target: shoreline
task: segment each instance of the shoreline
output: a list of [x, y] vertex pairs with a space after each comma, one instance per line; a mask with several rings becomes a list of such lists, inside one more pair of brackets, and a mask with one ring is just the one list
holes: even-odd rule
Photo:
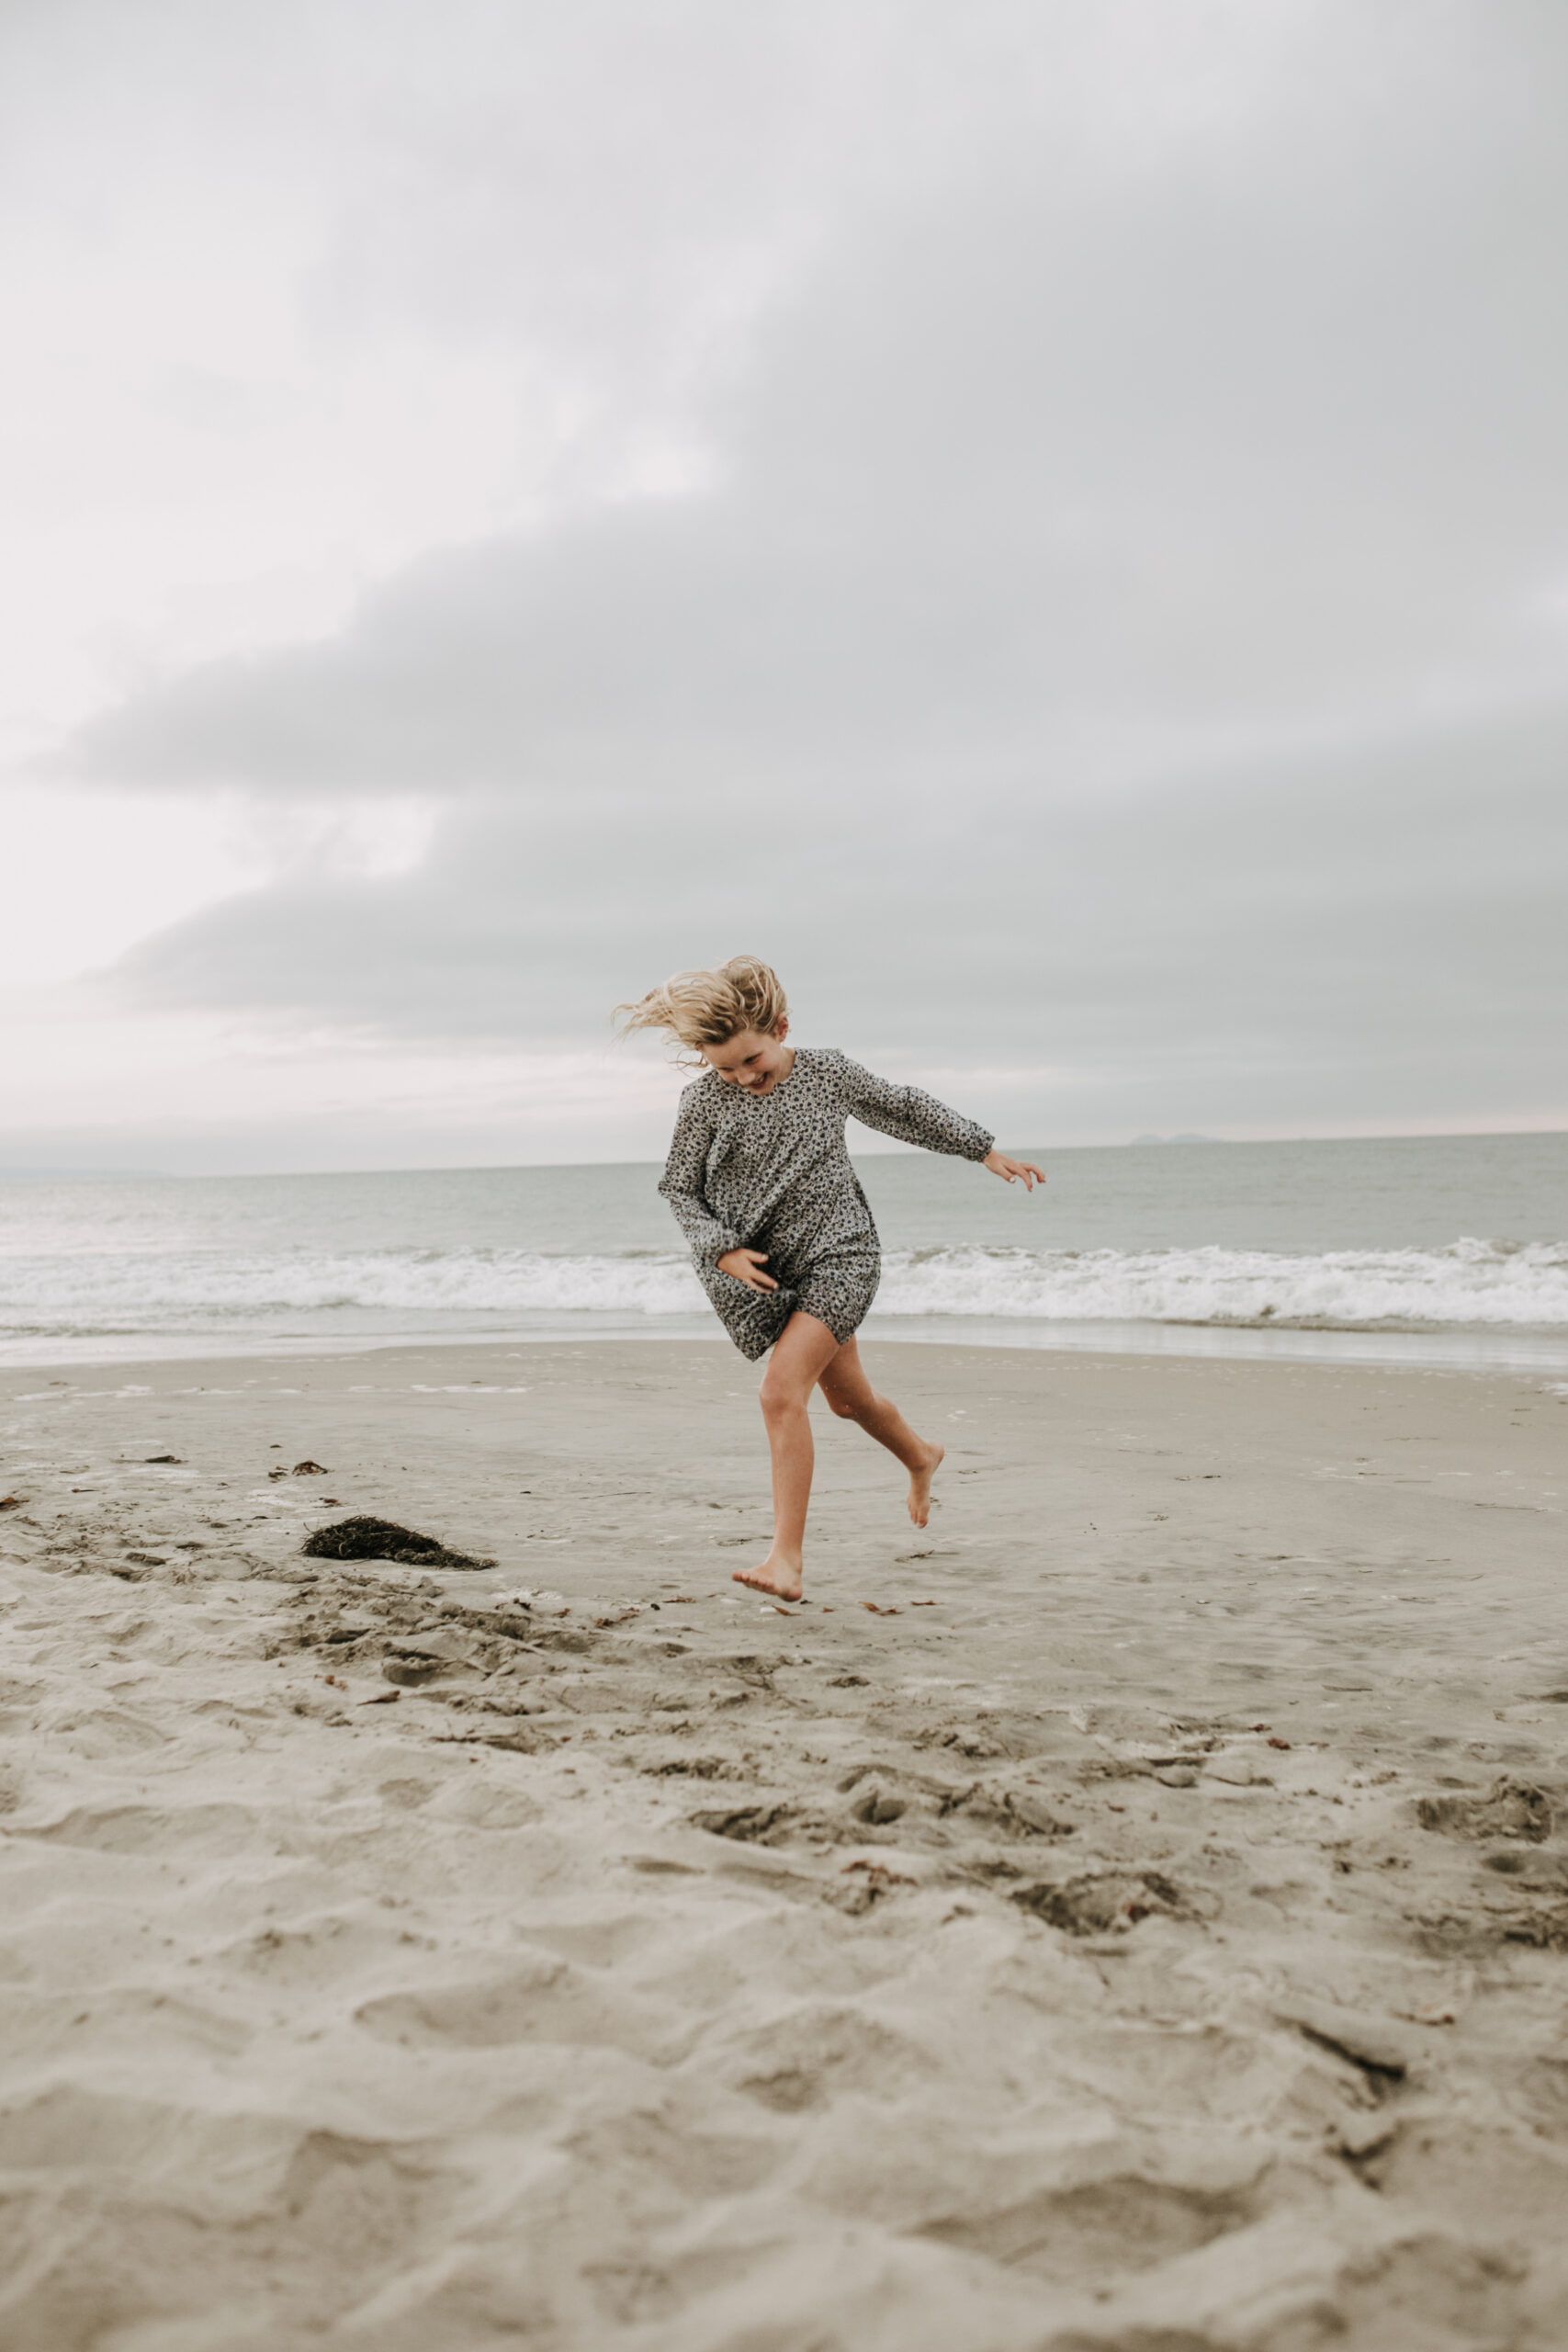
[[[1568, 1332], [1540, 1326], [1359, 1327], [1012, 1318], [976, 1317], [879, 1317], [874, 1311], [863, 1328], [868, 1342], [1163, 1358], [1174, 1356], [1242, 1362], [1319, 1363], [1424, 1369], [1568, 1374]], [[0, 1384], [14, 1371], [184, 1362], [327, 1358], [424, 1347], [473, 1348], [570, 1344], [674, 1344], [718, 1338], [711, 1314], [654, 1317], [560, 1314], [503, 1329], [254, 1334], [169, 1333], [155, 1341], [148, 1332], [0, 1340]]]
[[[728, 1578], [767, 1531], [767, 1459], [751, 1372], [723, 1340], [440, 1346], [128, 1364], [117, 1389], [9, 1366], [0, 1396], [0, 1571], [8, 1660], [0, 1696], [0, 2138], [19, 2217], [0, 2311], [18, 2342], [220, 2351], [363, 2335], [393, 2352], [542, 2341], [613, 2352], [728, 2352], [743, 2341], [863, 2352], [1110, 2352], [1164, 2335], [1220, 2352], [1449, 2340], [1546, 2346], [1568, 2333], [1568, 2114], [1558, 2093], [1568, 1939], [1568, 1640], [1561, 1618], [1565, 1403], [1548, 1382], [1509, 1373], [909, 1344], [867, 1337], [871, 1373], [949, 1447], [931, 1528], [909, 1528], [895, 1466], [822, 1412], [805, 1609], [780, 1611]], [[434, 1535], [495, 1567], [431, 1570], [302, 1556], [310, 1528], [367, 1511]]]

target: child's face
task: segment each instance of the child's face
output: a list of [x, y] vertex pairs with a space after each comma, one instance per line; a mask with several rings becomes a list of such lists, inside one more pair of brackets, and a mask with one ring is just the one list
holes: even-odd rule
[[781, 1020], [773, 1033], [744, 1032], [718, 1046], [702, 1047], [705, 1061], [726, 1081], [758, 1095], [766, 1094], [788, 1070], [794, 1055], [786, 1046], [788, 1021]]

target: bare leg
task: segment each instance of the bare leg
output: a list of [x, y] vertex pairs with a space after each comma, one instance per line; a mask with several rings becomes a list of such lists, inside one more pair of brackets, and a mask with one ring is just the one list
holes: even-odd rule
[[814, 1466], [814, 1447], [808, 1415], [809, 1396], [840, 1345], [828, 1328], [810, 1314], [795, 1311], [773, 1349], [760, 1395], [771, 1448], [774, 1508], [774, 1539], [768, 1557], [758, 1568], [735, 1570], [733, 1579], [784, 1600], [799, 1600], [802, 1591], [804, 1536]]
[[851, 1336], [819, 1375], [820, 1386], [832, 1412], [838, 1417], [852, 1419], [896, 1456], [911, 1472], [908, 1507], [915, 1525], [924, 1528], [929, 1519], [931, 1479], [945, 1453], [941, 1444], [919, 1438], [893, 1402], [874, 1390], [860, 1360], [856, 1339]]

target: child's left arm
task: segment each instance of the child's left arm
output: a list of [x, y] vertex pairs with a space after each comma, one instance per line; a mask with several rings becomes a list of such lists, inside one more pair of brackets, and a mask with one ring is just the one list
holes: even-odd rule
[[839, 1061], [848, 1109], [865, 1125], [931, 1151], [972, 1159], [1010, 1183], [1021, 1178], [1031, 1191], [1035, 1182], [1044, 1182], [1043, 1173], [1032, 1163], [1015, 1160], [997, 1150], [992, 1134], [916, 1087], [894, 1085], [842, 1057]]
[[980, 1164], [1010, 1183], [1021, 1180], [1025, 1182], [1026, 1189], [1032, 1191], [1036, 1182], [1043, 1185], [1045, 1181], [1043, 1170], [1034, 1163], [1015, 1159], [993, 1148]]

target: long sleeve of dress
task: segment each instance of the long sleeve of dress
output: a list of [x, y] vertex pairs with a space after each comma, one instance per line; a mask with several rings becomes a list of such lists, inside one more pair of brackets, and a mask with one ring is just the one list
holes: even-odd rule
[[847, 1109], [863, 1124], [932, 1152], [983, 1160], [994, 1147], [995, 1137], [976, 1123], [959, 1114], [917, 1087], [896, 1085], [874, 1075], [844, 1057], [840, 1060]]
[[682, 1094], [677, 1122], [659, 1192], [667, 1201], [685, 1236], [698, 1267], [713, 1271], [719, 1257], [740, 1246], [740, 1236], [714, 1216], [706, 1202], [704, 1188], [707, 1158], [716, 1129], [702, 1102], [699, 1085], [693, 1085]]

